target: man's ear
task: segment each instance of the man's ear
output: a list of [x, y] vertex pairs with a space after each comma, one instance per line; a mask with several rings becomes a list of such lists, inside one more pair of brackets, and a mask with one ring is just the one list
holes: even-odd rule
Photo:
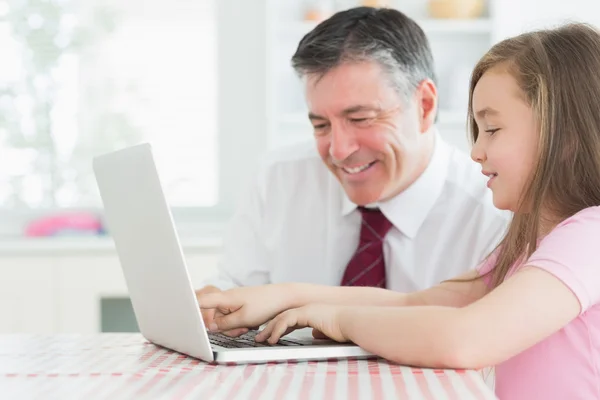
[[429, 79], [425, 79], [420, 83], [415, 92], [416, 102], [419, 113], [420, 132], [423, 133], [428, 131], [436, 121], [438, 102], [438, 97], [437, 88], [434, 82]]

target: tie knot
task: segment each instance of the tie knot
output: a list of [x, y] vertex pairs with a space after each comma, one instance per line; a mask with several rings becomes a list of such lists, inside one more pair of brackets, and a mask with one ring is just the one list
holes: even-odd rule
[[361, 230], [361, 241], [368, 240], [383, 240], [388, 231], [392, 227], [392, 223], [386, 218], [379, 208], [372, 208], [358, 207], [358, 208], [362, 215], [362, 222], [363, 226]]

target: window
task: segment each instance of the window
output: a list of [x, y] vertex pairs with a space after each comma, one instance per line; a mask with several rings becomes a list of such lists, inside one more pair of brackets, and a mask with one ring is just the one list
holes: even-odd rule
[[97, 0], [25, 0], [18, 2], [0, 0], [0, 48], [4, 49], [0, 69], [0, 209], [95, 207], [101, 206], [90, 161], [94, 155], [145, 141], [153, 143], [163, 182], [170, 204], [175, 207], [212, 207], [219, 203], [219, 167], [217, 140], [217, 55], [216, 0], [173, 0], [168, 2], [156, 0], [101, 1]]

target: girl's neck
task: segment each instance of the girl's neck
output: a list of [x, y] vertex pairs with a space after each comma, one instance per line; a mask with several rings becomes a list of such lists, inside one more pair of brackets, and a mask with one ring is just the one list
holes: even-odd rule
[[542, 214], [541, 220], [540, 221], [538, 234], [538, 238], [541, 238], [549, 234], [560, 222], [558, 218], [552, 217], [545, 215]]

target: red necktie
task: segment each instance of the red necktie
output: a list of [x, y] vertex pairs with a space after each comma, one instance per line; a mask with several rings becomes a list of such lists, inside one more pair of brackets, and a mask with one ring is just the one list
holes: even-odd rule
[[342, 279], [341, 286], [361, 286], [386, 287], [386, 282], [385, 263], [383, 253], [383, 241], [392, 224], [382, 213], [379, 209], [371, 209], [359, 207], [362, 217], [359, 245], [355, 253], [347, 265], [346, 270]]

